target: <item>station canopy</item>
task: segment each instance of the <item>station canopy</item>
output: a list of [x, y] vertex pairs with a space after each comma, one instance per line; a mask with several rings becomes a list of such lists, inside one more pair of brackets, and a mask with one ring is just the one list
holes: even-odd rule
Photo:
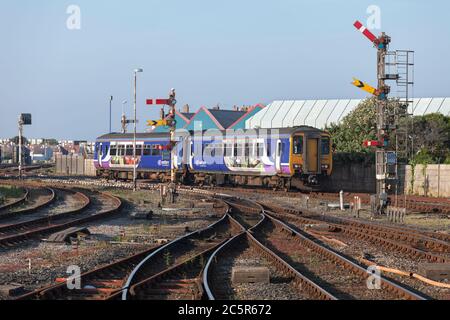
[[[345, 116], [358, 106], [364, 99], [334, 99], [330, 100], [282, 100], [274, 101], [246, 121], [245, 125], [247, 129], [262, 128], [282, 128], [309, 125], [321, 129], [327, 127], [332, 123], [340, 123]], [[445, 98], [414, 98], [408, 109], [411, 114], [418, 116], [433, 113], [440, 113], [450, 117], [450, 97]]]

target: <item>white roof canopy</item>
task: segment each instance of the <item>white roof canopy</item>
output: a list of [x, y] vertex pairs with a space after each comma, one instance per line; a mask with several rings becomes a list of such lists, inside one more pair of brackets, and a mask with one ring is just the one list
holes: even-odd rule
[[[328, 100], [279, 100], [271, 103], [246, 121], [246, 129], [259, 128], [280, 128], [307, 125], [322, 129], [328, 126], [332, 123], [338, 123], [360, 103], [362, 99], [332, 99]], [[409, 108], [409, 112], [415, 115], [423, 115], [431, 113], [441, 113], [450, 117], [450, 97], [446, 98], [415, 98]]]

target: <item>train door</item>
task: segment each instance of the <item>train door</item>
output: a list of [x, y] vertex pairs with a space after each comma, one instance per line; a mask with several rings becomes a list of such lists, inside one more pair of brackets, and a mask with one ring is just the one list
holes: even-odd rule
[[282, 144], [281, 140], [277, 140], [276, 148], [275, 159], [275, 163], [276, 169], [279, 173], [281, 170], [281, 162], [282, 148]]
[[318, 172], [318, 139], [316, 138], [308, 138], [307, 141], [307, 150], [308, 172], [312, 173], [314, 172]]

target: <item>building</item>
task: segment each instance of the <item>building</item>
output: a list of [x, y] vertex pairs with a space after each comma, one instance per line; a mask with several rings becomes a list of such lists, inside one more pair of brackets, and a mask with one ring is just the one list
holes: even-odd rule
[[227, 129], [243, 129], [245, 126], [245, 121], [256, 113], [264, 108], [261, 104], [256, 106], [246, 107], [240, 107], [242, 108], [235, 107], [231, 110], [225, 110], [218, 107], [212, 109], [208, 109], [205, 107], [201, 107], [191, 118], [188, 124], [184, 128], [188, 130], [195, 130], [201, 122], [201, 127], [203, 130], [210, 129], [226, 130]]
[[39, 144], [29, 145], [31, 161], [33, 162], [37, 162], [48, 161], [52, 160], [53, 154], [53, 148], [49, 146]]
[[[322, 129], [324, 129], [332, 123], [339, 123], [349, 113], [358, 106], [362, 99], [334, 99], [332, 100], [285, 100], [275, 101], [270, 104], [245, 121], [245, 126], [247, 129], [258, 128], [281, 128], [307, 125]], [[433, 113], [441, 113], [450, 117], [450, 98], [415, 98], [409, 108], [409, 113], [418, 116]]]
[[[223, 130], [228, 129], [245, 129], [245, 121], [253, 116], [265, 107], [259, 104], [255, 106], [244, 106], [240, 108], [236, 106], [231, 110], [220, 109], [220, 107], [209, 109], [203, 106], [194, 113], [190, 112], [189, 106], [185, 105], [182, 110], [176, 112], [175, 117], [177, 130], [178, 129], [194, 130], [196, 125], [200, 122], [202, 130], [213, 129]], [[169, 131], [169, 127], [156, 127], [151, 131], [160, 133]]]

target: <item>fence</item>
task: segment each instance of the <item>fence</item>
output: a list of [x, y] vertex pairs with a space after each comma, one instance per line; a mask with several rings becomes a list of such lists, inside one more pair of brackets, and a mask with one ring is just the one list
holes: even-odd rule
[[95, 176], [96, 174], [93, 159], [86, 159], [82, 156], [78, 155], [55, 155], [56, 173], [63, 175], [82, 176]]

